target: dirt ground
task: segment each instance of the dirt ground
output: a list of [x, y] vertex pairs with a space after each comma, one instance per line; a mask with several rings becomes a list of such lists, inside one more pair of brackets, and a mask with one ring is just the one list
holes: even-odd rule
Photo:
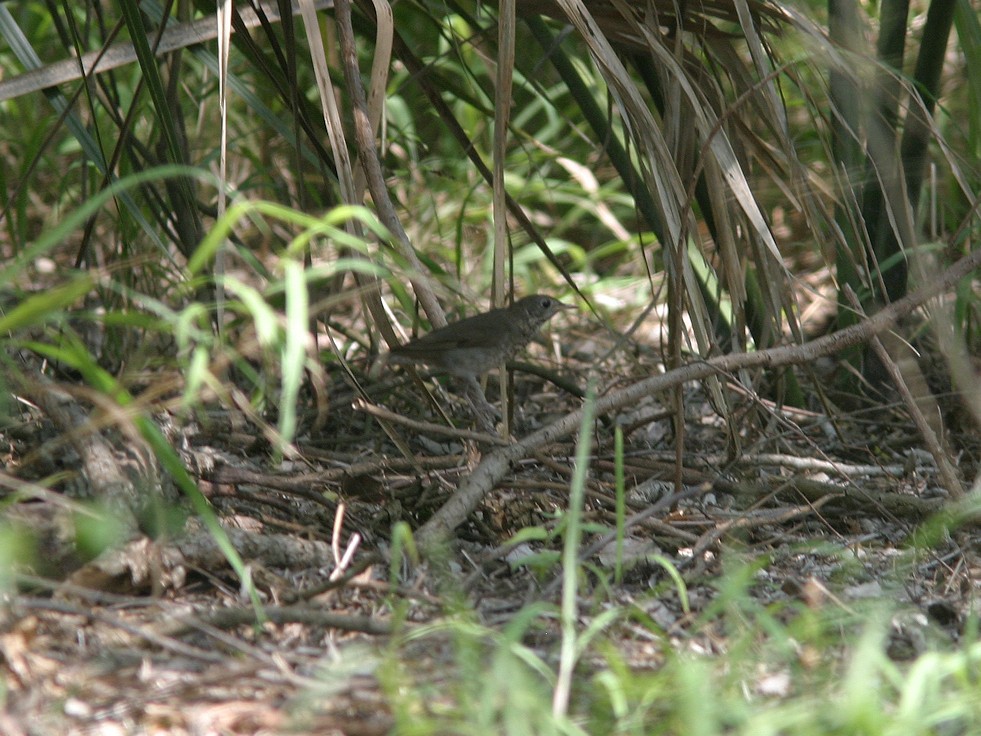
[[[338, 368], [326, 374], [326, 412], [306, 411], [293, 457], [279, 458], [263, 435], [262, 421], [244, 411], [159, 412], [154, 420], [178, 450], [248, 568], [266, 619], [257, 624], [254, 606], [207, 528], [191, 514], [130, 424], [76, 389], [62, 399], [81, 415], [74, 435], [39, 404], [18, 403], [18, 417], [0, 435], [7, 460], [6, 523], [38, 531], [42, 538], [34, 565], [7, 579], [0, 638], [5, 697], [0, 726], [3, 734], [123, 734], [388, 733], [395, 722], [391, 694], [400, 666], [437, 690], [454, 667], [452, 636], [422, 629], [467, 606], [489, 630], [504, 628], [530, 603], [559, 601], [562, 512], [567, 508], [576, 448], [573, 436], [543, 443], [514, 464], [435, 556], [413, 557], [407, 538], [392, 529], [420, 529], [499, 446], [468, 434], [469, 408], [449, 384], [426, 383], [436, 400], [400, 370], [366, 384], [371, 403], [390, 415], [368, 412]], [[629, 667], [656, 670], [669, 647], [723, 652], [731, 632], [705, 624], [701, 615], [718, 598], [718, 577], [755, 560], [748, 591], [762, 603], [792, 599], [814, 607], [846, 607], [860, 598], [885, 597], [897, 603], [889, 655], [909, 660], [937, 637], [955, 640], [980, 579], [977, 549], [958, 536], [941, 536], [911, 553], [911, 535], [948, 500], [933, 459], [901, 403], [843, 409], [830, 399], [830, 363], [801, 374], [813, 403], [794, 410], [736, 382], [739, 377], [767, 385], [760, 374], [687, 384], [678, 395], [651, 395], [624, 410], [596, 418], [585, 500], [581, 625], [617, 606], [647, 617], [652, 628], [627, 617], [606, 632]], [[93, 445], [106, 449], [123, 481], [143, 481], [162, 504], [145, 518], [166, 519], [156, 540], [137, 534], [91, 560], [70, 542], [88, 538], [79, 501], [90, 478]], [[533, 362], [581, 389], [591, 368], [606, 378], [600, 396], [663, 368], [654, 351], [614, 352], [594, 332], [574, 330], [561, 365], [547, 341], [531, 348]], [[515, 371], [513, 437], [525, 437], [582, 405], [582, 399], [539, 375]], [[617, 580], [615, 426], [624, 432], [623, 475], [628, 526], [621, 552], [622, 579]], [[947, 437], [964, 479], [975, 477], [977, 445], [953, 426]], [[546, 617], [525, 631], [524, 642], [551, 662], [558, 640]], [[680, 395], [684, 404], [684, 437], [679, 440], [671, 404]], [[780, 689], [780, 683], [761, 672], [758, 687]], [[464, 432], [448, 434], [440, 409]], [[666, 564], [686, 582], [686, 601]], [[487, 394], [497, 404], [494, 378]], [[318, 406], [312, 393], [303, 406]]]

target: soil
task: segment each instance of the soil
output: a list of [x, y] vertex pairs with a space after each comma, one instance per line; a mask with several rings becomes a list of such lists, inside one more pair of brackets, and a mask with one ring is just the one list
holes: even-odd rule
[[[208, 527], [155, 457], [131, 417], [114, 414], [65, 374], [33, 391], [59, 393], [63, 417], [45, 401], [21, 402], [0, 438], [6, 457], [6, 545], [13, 550], [29, 531], [37, 535], [34, 560], [7, 571], [0, 641], [5, 698], [0, 727], [3, 734], [218, 733], [384, 734], [393, 729], [398, 682], [432, 688], [436, 702], [461, 662], [453, 634], [433, 627], [463, 609], [488, 631], [504, 631], [531, 604], [557, 604], [561, 594], [562, 527], [576, 465], [575, 436], [544, 442], [511, 466], [444, 543], [415, 550], [408, 530], [420, 530], [501, 445], [469, 430], [470, 408], [449, 382], [417, 382], [397, 370], [375, 380], [364, 369], [365, 394], [356, 393], [339, 367], [327, 370], [318, 391], [303, 395], [299, 437], [285, 454], [270, 444], [272, 417], [205, 404], [189, 412], [163, 400], [152, 420], [179, 454], [241, 558], [257, 596], [252, 598]], [[801, 373], [811, 404], [793, 409], [748, 384], [767, 385], [763, 374], [697, 382], [594, 419], [583, 509], [580, 604], [581, 627], [612, 610], [633, 612], [607, 627], [604, 634], [629, 668], [657, 670], [669, 648], [724, 652], [731, 633], [703, 616], [719, 599], [721, 578], [749, 569], [745, 592], [763, 604], [793, 602], [816, 609], [846, 607], [861, 599], [886, 598], [896, 604], [889, 656], [908, 661], [938, 640], [955, 643], [980, 579], [976, 544], [961, 532], [913, 545], [914, 535], [952, 499], [904, 404], [879, 400], [844, 411], [832, 395], [831, 362]], [[604, 377], [600, 396], [663, 369], [662, 357], [651, 350], [611, 351], [615, 340], [578, 326], [566, 332], [562, 363], [547, 340], [532, 346], [530, 360], [565, 386], [521, 370], [514, 372], [511, 435], [523, 438], [583, 405], [571, 387], [584, 388], [590, 372]], [[975, 477], [978, 453], [968, 430], [948, 425], [942, 440], [963, 479]], [[116, 528], [86, 523], [93, 495], [117, 512], [105, 484], [143, 500], [134, 512], [116, 514]], [[522, 640], [549, 663], [559, 647], [550, 613], [524, 625]], [[622, 471], [627, 528], [617, 552], [617, 465]], [[757, 687], [781, 692], [780, 680], [761, 673]], [[90, 454], [109, 453], [101, 476]], [[491, 378], [487, 398], [498, 407], [497, 379]], [[623, 455], [614, 450], [615, 428], [623, 432]], [[603, 666], [590, 651], [583, 667]]]

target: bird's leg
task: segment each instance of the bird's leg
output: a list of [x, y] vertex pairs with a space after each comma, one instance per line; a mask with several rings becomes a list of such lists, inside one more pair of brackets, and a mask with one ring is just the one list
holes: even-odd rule
[[465, 395], [472, 405], [477, 423], [481, 430], [492, 434], [496, 433], [495, 420], [497, 412], [487, 400], [476, 378], [471, 375], [463, 379]]

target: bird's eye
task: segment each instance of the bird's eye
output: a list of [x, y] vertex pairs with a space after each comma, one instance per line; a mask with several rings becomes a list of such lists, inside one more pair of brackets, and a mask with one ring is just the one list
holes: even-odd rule
[[546, 297], [541, 300], [540, 305], [543, 309], [547, 310], [550, 307], [552, 299]]

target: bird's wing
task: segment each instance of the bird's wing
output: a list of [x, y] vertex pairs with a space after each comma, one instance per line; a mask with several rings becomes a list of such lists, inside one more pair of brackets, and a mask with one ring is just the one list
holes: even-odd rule
[[492, 312], [476, 315], [454, 323], [419, 337], [391, 351], [408, 356], [417, 352], [475, 347], [495, 347], [507, 339], [508, 327], [499, 323], [497, 315]]

